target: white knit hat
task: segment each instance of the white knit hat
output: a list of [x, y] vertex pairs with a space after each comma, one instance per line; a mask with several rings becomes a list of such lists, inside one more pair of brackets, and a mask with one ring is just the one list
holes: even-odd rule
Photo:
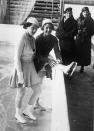
[[26, 22], [27, 23], [35, 24], [38, 28], [39, 26], [39, 24], [36, 18], [32, 17], [29, 17]]
[[44, 19], [42, 22], [42, 29], [44, 25], [47, 24], [51, 24], [53, 29], [54, 27], [51, 19]]

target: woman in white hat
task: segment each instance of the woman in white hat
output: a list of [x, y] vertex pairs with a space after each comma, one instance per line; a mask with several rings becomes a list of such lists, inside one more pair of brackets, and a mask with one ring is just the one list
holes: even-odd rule
[[22, 101], [25, 94], [26, 87], [28, 87], [32, 88], [33, 92], [33, 93], [31, 97], [27, 107], [24, 113], [26, 115], [33, 120], [36, 120], [36, 118], [31, 111], [33, 107], [32, 106], [35, 102], [37, 98], [37, 96], [40, 90], [39, 91], [41, 80], [41, 79], [38, 75], [36, 71], [33, 63], [33, 59], [35, 48], [35, 40], [33, 36], [37, 30], [37, 29], [39, 26], [39, 24], [36, 18], [30, 17], [30, 19], [29, 17], [25, 23], [24, 23], [23, 27], [25, 30], [25, 32], [22, 37], [18, 45], [17, 46], [15, 58], [15, 70], [13, 76], [11, 77], [10, 86], [15, 88], [16, 86], [17, 88], [17, 92], [15, 100], [15, 106], [16, 110], [15, 117], [20, 123], [26, 123], [26, 121], [23, 115], [22, 114], [21, 108], [22, 106]]
[[[51, 19], [44, 19], [42, 23], [42, 27], [41, 29], [43, 30], [43, 34], [42, 32], [39, 36], [38, 35], [35, 42], [36, 48], [36, 56], [34, 60], [34, 64], [37, 71], [38, 72], [44, 67], [45, 63], [49, 62], [48, 63], [50, 64], [47, 65], [46, 63], [46, 67], [47, 71], [46, 73], [47, 77], [52, 77], [51, 76], [51, 75], [49, 76], [49, 69], [51, 72], [51, 68], [50, 70], [51, 67], [49, 67], [51, 63], [56, 62], [52, 60], [50, 56], [49, 58], [49, 54], [52, 49], [54, 49], [56, 57], [56, 59], [58, 62], [62, 62], [61, 56], [58, 44], [58, 41], [56, 37], [51, 34], [52, 32], [53, 29], [54, 31], [54, 27], [52, 22]], [[65, 71], [66, 73], [66, 71], [69, 67], [70, 66], [66, 66], [64, 67]], [[73, 64], [72, 62], [71, 66]]]
[[36, 47], [36, 56], [34, 60], [34, 63], [37, 71], [40, 71], [43, 67], [46, 62], [47, 62], [48, 58], [48, 56], [50, 52], [54, 47], [55, 51], [56, 57], [58, 59], [61, 59], [59, 49], [57, 42], [58, 44], [58, 42], [55, 36], [54, 37], [51, 33], [54, 28], [53, 24], [52, 23], [51, 19], [44, 19], [42, 23], [42, 27], [41, 29], [43, 30], [43, 34], [42, 32], [36, 39], [36, 43], [35, 41]]
[[[37, 71], [38, 72], [43, 68], [45, 68], [46, 72], [46, 75], [47, 77], [52, 79], [52, 66], [56, 65], [57, 62], [61, 62], [62, 63], [60, 52], [58, 44], [58, 41], [56, 37], [51, 34], [53, 29], [54, 29], [54, 27], [52, 23], [51, 19], [44, 19], [42, 23], [42, 27], [41, 29], [43, 30], [43, 34], [42, 32], [39, 36], [38, 35], [35, 42], [36, 46], [36, 51], [35, 55], [36, 53], [34, 60], [34, 64]], [[64, 66], [62, 65], [63, 72], [66, 74], [68, 74], [68, 70], [69, 71], [69, 75], [71, 76], [77, 65], [77, 63], [76, 62], [72, 62], [70, 65], [66, 66]], [[49, 55], [49, 54], [52, 49], [54, 49], [56, 57], [56, 61], [50, 56]], [[39, 106], [39, 103], [38, 104]]]

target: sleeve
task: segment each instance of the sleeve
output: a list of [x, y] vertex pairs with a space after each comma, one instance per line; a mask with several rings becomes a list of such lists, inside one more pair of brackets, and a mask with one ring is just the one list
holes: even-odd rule
[[63, 27], [63, 23], [62, 25], [63, 21], [61, 21], [56, 31], [56, 35], [59, 40], [61, 39], [62, 41], [62, 38], [65, 39], [70, 37], [71, 38], [75, 36], [77, 32], [77, 21], [75, 20], [73, 20], [73, 24], [72, 25], [70, 24], [72, 27], [72, 29], [67, 32], [66, 33]]
[[60, 59], [61, 61], [61, 57], [59, 44], [57, 39], [56, 38], [54, 45], [54, 50], [56, 57], [56, 59]]
[[35, 38], [33, 38], [32, 41], [31, 46], [34, 53], [36, 50], [35, 42]]
[[36, 50], [35, 39], [34, 40], [34, 46], [33, 51], [36, 52]]
[[35, 41], [35, 49], [36, 55], [39, 54], [40, 44], [40, 36], [38, 36]]
[[77, 33], [77, 22], [75, 21], [73, 22], [73, 26], [72, 30], [67, 33], [67, 37], [74, 37]]
[[59, 25], [56, 31], [56, 36], [58, 39], [62, 39], [63, 37], [62, 31], [63, 33], [62, 28], [62, 20], [59, 24]]
[[17, 46], [16, 54], [15, 59], [17, 72], [22, 72], [21, 58], [22, 53], [24, 46], [25, 40], [24, 42], [24, 37], [23, 35], [20, 41]]
[[56, 31], [56, 37], [60, 40], [65, 39], [72, 33], [70, 32], [69, 31], [70, 34], [67, 33], [69, 32], [66, 33], [63, 27], [63, 23], [62, 25], [63, 21], [63, 19], [59, 24], [59, 25]]
[[88, 24], [89, 35], [91, 36], [94, 35], [94, 21], [91, 17], [91, 20]]

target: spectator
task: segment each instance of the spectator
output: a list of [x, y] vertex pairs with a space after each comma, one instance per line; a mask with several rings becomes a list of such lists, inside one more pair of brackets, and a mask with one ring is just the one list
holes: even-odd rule
[[77, 30], [77, 23], [73, 16], [72, 9], [71, 7], [67, 8], [66, 9], [64, 12], [65, 15], [64, 16], [59, 24], [59, 25], [56, 31], [56, 35], [59, 40], [60, 47], [61, 51], [62, 61], [63, 59], [63, 64], [66, 65], [70, 64], [71, 62], [75, 60], [75, 47], [74, 36], [76, 36]]
[[83, 73], [84, 71], [84, 66], [86, 66], [90, 65], [91, 61], [91, 37], [94, 33], [94, 21], [91, 17], [91, 14], [88, 7], [83, 7], [81, 13], [80, 12], [80, 17], [77, 19], [78, 31], [76, 38], [76, 45], [77, 59], [78, 65], [79, 65], [81, 66], [80, 71], [80, 73]]

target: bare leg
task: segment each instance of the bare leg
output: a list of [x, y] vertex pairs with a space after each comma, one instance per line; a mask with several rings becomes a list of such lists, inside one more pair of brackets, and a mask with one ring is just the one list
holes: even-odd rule
[[17, 92], [15, 100], [15, 106], [16, 110], [15, 115], [15, 119], [16, 117], [18, 121], [22, 123], [26, 123], [26, 121], [22, 115], [21, 111], [22, 103], [23, 98], [25, 94], [25, 88], [19, 87], [21, 88], [17, 88]]
[[41, 84], [38, 84], [34, 86], [33, 89], [33, 93], [29, 100], [28, 104], [30, 105], [34, 105], [39, 96], [41, 92]]
[[21, 108], [22, 104], [22, 101], [25, 94], [25, 88], [17, 88], [17, 92], [15, 102], [15, 107]]
[[33, 93], [30, 98], [28, 104], [26, 108], [23, 112], [23, 114], [29, 117], [30, 119], [35, 120], [36, 120], [36, 118], [33, 114], [33, 112], [34, 106], [41, 92], [41, 84], [36, 84], [38, 85], [33, 86]]

